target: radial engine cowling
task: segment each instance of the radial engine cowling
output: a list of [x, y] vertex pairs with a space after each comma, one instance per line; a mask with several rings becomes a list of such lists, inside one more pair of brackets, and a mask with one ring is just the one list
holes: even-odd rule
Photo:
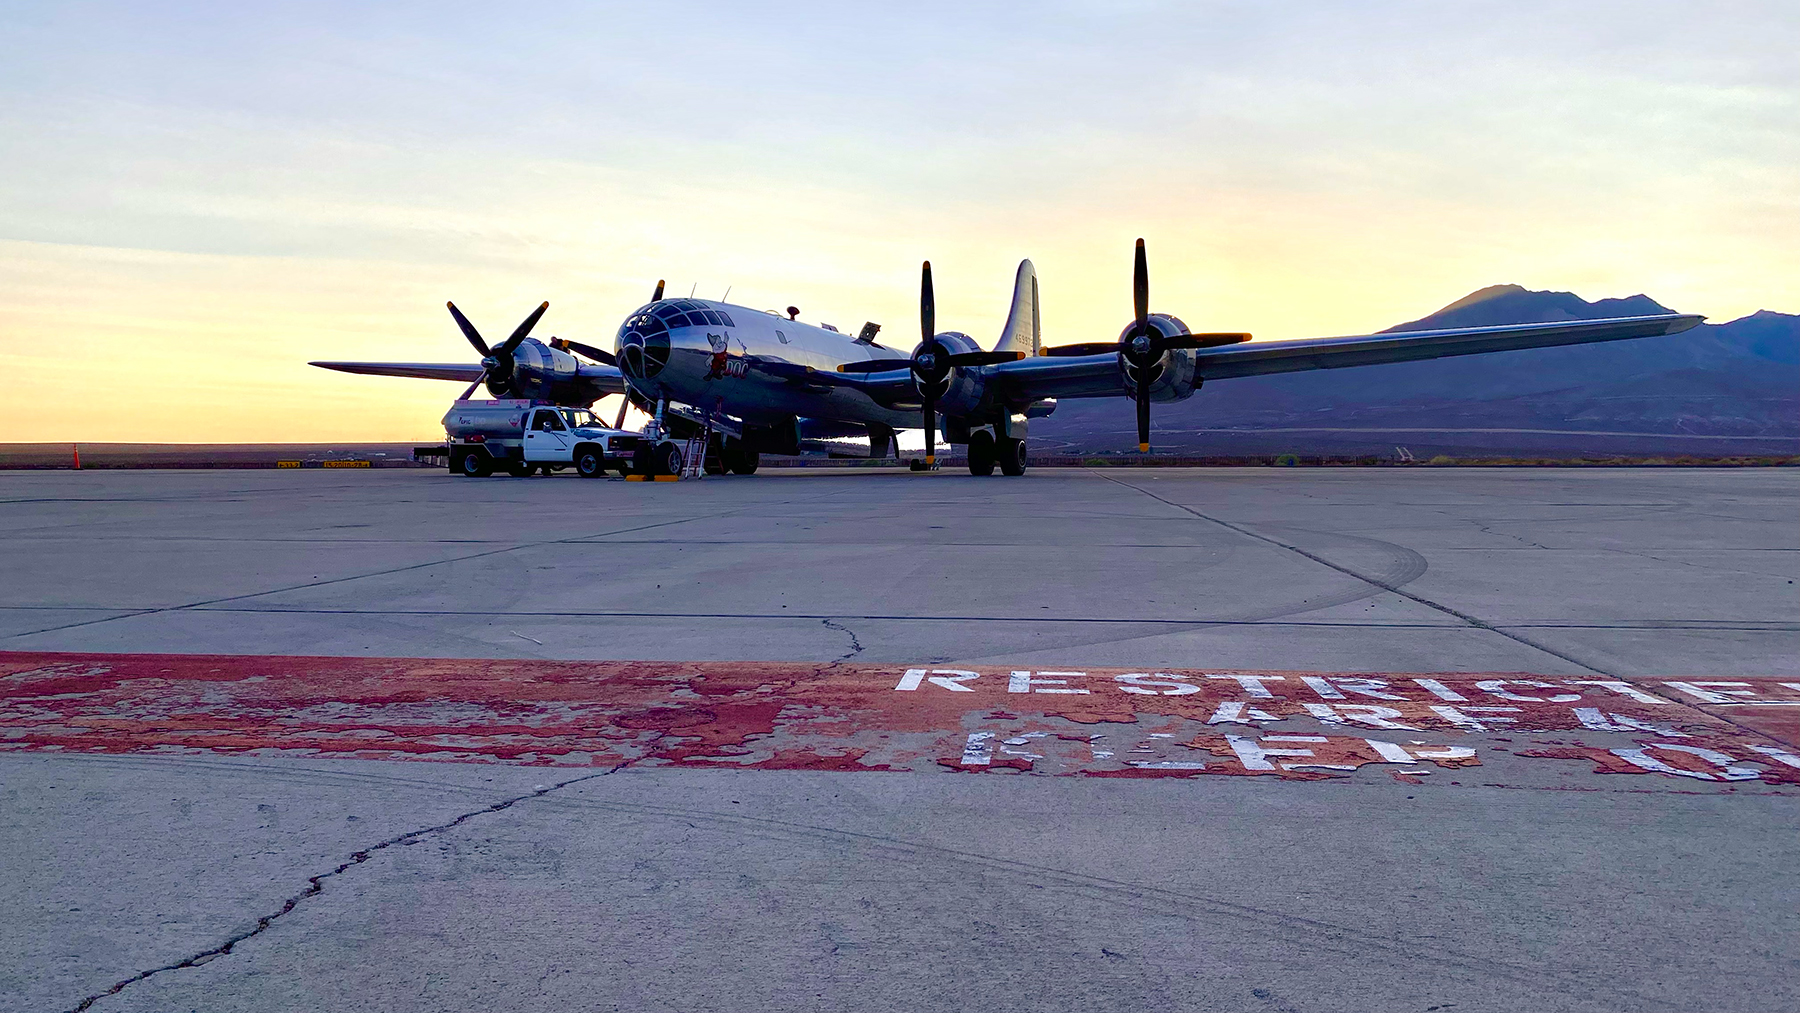
[[[947, 415], [968, 415], [976, 412], [984, 400], [986, 384], [984, 376], [978, 369], [952, 368], [939, 384], [937, 411]], [[971, 336], [958, 332], [943, 332], [936, 335], [936, 341], [951, 355], [982, 351], [981, 347]], [[916, 357], [920, 349], [916, 345], [913, 353]]]
[[488, 388], [494, 396], [561, 402], [572, 393], [577, 383], [579, 364], [573, 356], [563, 351], [551, 348], [535, 339], [526, 339], [511, 353], [512, 369], [510, 377], [489, 377]]
[[[1160, 358], [1151, 365], [1149, 371], [1150, 400], [1154, 402], [1179, 401], [1190, 397], [1202, 384], [1203, 378], [1197, 376], [1195, 368], [1196, 350], [1175, 348], [1165, 350]], [[1171, 314], [1148, 314], [1147, 323], [1167, 338], [1191, 333], [1183, 321]], [[1134, 371], [1121, 352], [1119, 362], [1126, 390], [1135, 397], [1136, 385], [1133, 376]], [[1121, 342], [1132, 334], [1137, 324], [1133, 321], [1121, 331]]]

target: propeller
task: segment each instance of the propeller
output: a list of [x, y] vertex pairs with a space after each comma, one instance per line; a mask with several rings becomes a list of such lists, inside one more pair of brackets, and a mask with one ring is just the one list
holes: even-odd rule
[[483, 372], [477, 383], [487, 379], [489, 392], [496, 397], [503, 397], [513, 392], [514, 374], [513, 354], [547, 310], [549, 304], [545, 301], [525, 319], [505, 341], [489, 347], [478, 331], [453, 303], [447, 302], [447, 307], [464, 335], [482, 357]]
[[1149, 283], [1144, 239], [1138, 238], [1135, 249], [1133, 290], [1135, 319], [1116, 342], [1090, 342], [1059, 346], [1042, 350], [1041, 355], [1066, 357], [1116, 353], [1123, 358], [1134, 389], [1140, 452], [1149, 453], [1149, 388], [1158, 375], [1155, 371], [1165, 353], [1172, 349], [1201, 349], [1250, 341], [1251, 334], [1239, 332], [1218, 332], [1195, 334], [1166, 335], [1149, 321]]
[[617, 362], [614, 354], [584, 343], [553, 337], [549, 342], [550, 347], [577, 353], [604, 364], [616, 366]]
[[656, 302], [662, 300], [665, 286], [664, 280], [659, 279], [656, 285], [651, 301]]

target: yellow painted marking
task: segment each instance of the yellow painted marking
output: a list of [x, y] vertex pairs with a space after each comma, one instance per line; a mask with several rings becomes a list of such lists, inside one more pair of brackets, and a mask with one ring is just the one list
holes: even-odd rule
[[321, 463], [323, 468], [367, 468], [371, 467], [371, 462], [367, 460], [328, 460]]
[[277, 468], [301, 468], [301, 462], [296, 460], [283, 460], [276, 463]]

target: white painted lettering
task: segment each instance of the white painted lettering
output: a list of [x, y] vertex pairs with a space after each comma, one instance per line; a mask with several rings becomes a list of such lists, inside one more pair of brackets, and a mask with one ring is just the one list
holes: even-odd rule
[[1322, 722], [1330, 724], [1341, 724], [1346, 720], [1361, 722], [1379, 728], [1397, 730], [1417, 730], [1412, 726], [1392, 720], [1403, 717], [1402, 712], [1396, 709], [1374, 705], [1345, 703], [1337, 705], [1336, 711], [1328, 704], [1306, 702], [1302, 705], [1310, 714]]
[[1705, 703], [1731, 705], [1742, 702], [1738, 698], [1755, 698], [1755, 692], [1748, 688], [1751, 683], [1739, 681], [1697, 681], [1693, 682], [1671, 681], [1663, 683]]
[[[1488, 730], [1488, 725], [1515, 723], [1516, 719], [1505, 717], [1493, 716], [1499, 713], [1521, 711], [1518, 707], [1477, 706], [1458, 708], [1447, 705], [1432, 705], [1430, 709], [1455, 725], [1469, 730], [1480, 731]], [[1471, 712], [1482, 712], [1489, 716], [1479, 717], [1473, 716]]]
[[1599, 709], [1578, 707], [1572, 709], [1583, 727], [1597, 731], [1622, 732], [1635, 730], [1647, 732], [1665, 737], [1684, 738], [1689, 737], [1684, 733], [1639, 721], [1629, 716], [1615, 713], [1609, 717]]
[[1330, 682], [1323, 678], [1314, 676], [1303, 676], [1302, 681], [1323, 699], [1334, 700], [1345, 699], [1344, 694], [1334, 687]]
[[1338, 677], [1333, 681], [1337, 687], [1348, 692], [1375, 699], [1405, 702], [1409, 698], [1385, 692], [1389, 685], [1386, 681], [1370, 678], [1354, 677]]
[[1008, 693], [1023, 693], [1034, 692], [1042, 694], [1089, 694], [1089, 690], [1082, 688], [1067, 688], [1067, 678], [1044, 678], [1050, 676], [1085, 678], [1086, 672], [1041, 672], [1035, 677], [1028, 671], [1013, 671], [1010, 675], [1008, 685]]
[[962, 684], [979, 678], [979, 673], [963, 670], [933, 669], [927, 681], [942, 688], [959, 692], [974, 692], [971, 688]]
[[1567, 685], [1580, 686], [1597, 686], [1628, 697], [1642, 703], [1661, 705], [1671, 703], [1671, 701], [1649, 694], [1627, 682], [1612, 680], [1583, 680], [1581, 681], [1568, 681]]
[[[1115, 681], [1122, 684], [1119, 688], [1126, 693], [1141, 695], [1185, 695], [1200, 692], [1200, 687], [1187, 682], [1180, 681], [1164, 673], [1158, 673], [1153, 676], [1147, 673], [1120, 674], [1114, 677]], [[1161, 690], [1149, 687], [1167, 687]]]
[[1237, 674], [1223, 675], [1210, 674], [1206, 676], [1210, 680], [1229, 680], [1236, 681], [1247, 696], [1260, 699], [1270, 699], [1274, 696], [1263, 683], [1267, 681], [1285, 681], [1285, 677], [1281, 676]]
[[1476, 755], [1476, 750], [1470, 747], [1452, 746], [1446, 746], [1433, 749], [1413, 749], [1414, 755], [1421, 759], [1440, 760], [1458, 760], [1472, 758]]
[[[1668, 743], [1653, 743], [1641, 748], [1615, 748], [1611, 753], [1639, 767], [1656, 772], [1705, 780], [1723, 779], [1729, 781], [1758, 779], [1761, 773], [1752, 768], [1735, 765], [1734, 759], [1726, 754], [1702, 747]], [[1652, 749], [1683, 753], [1697, 757], [1720, 768], [1719, 775], [1677, 768], [1650, 755]]]
[[1230, 723], [1249, 724], [1255, 721], [1278, 721], [1275, 716], [1259, 708], [1246, 706], [1243, 701], [1228, 701], [1221, 703], [1206, 723], [1211, 724]]
[[926, 669], [908, 669], [894, 688], [897, 691], [914, 691], [918, 690], [926, 673]]
[[1581, 699], [1580, 693], [1554, 695], [1547, 698], [1513, 693], [1505, 688], [1509, 685], [1539, 689], [1558, 689], [1554, 684], [1533, 680], [1482, 680], [1475, 683], [1478, 688], [1498, 698], [1515, 701], [1534, 702], [1572, 702]]
[[1413, 757], [1402, 747], [1396, 744], [1380, 740], [1364, 739], [1382, 758], [1383, 762], [1407, 764], [1413, 762]]
[[1800, 769], [1800, 757], [1779, 747], [1764, 745], [1751, 745], [1749, 748], [1757, 752], [1762, 753], [1775, 759], [1779, 762], [1788, 766]]
[[1427, 678], [1415, 678], [1411, 680], [1440, 699], [1451, 702], [1466, 702], [1467, 698], [1446, 686], [1439, 680]]
[[964, 765], [990, 765], [992, 758], [992, 742], [995, 733], [984, 731], [971, 732], [967, 739], [961, 762]]
[[[1226, 735], [1228, 743], [1245, 769], [1256, 771], [1272, 771], [1278, 769], [1267, 758], [1275, 756], [1311, 757], [1315, 754], [1309, 749], [1264, 748], [1254, 740], [1245, 737]], [[1268, 736], [1263, 741], [1277, 741], [1326, 742], [1328, 738], [1321, 736]]]

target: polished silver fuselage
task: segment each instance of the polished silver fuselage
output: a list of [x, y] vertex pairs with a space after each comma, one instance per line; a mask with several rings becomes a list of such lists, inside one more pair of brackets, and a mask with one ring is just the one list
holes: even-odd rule
[[[827, 383], [841, 364], [875, 358], [905, 357], [912, 351], [857, 341], [851, 336], [763, 311], [726, 303], [695, 299], [671, 299], [646, 305], [628, 316], [614, 342], [627, 383], [648, 401], [660, 399], [734, 417], [752, 425], [773, 425], [798, 417], [881, 424], [896, 429], [920, 427], [919, 412], [885, 408], [857, 389]], [[677, 306], [685, 319], [709, 313], [720, 317], [720, 323], [663, 321], [664, 331], [646, 336], [632, 325], [648, 315]], [[815, 383], [777, 378], [749, 365], [758, 359], [810, 367], [821, 375]], [[644, 350], [646, 341], [632, 342], [633, 335], [652, 343], [667, 338], [666, 361], [658, 362], [660, 349], [640, 351], [635, 361], [627, 350], [634, 344]]]

